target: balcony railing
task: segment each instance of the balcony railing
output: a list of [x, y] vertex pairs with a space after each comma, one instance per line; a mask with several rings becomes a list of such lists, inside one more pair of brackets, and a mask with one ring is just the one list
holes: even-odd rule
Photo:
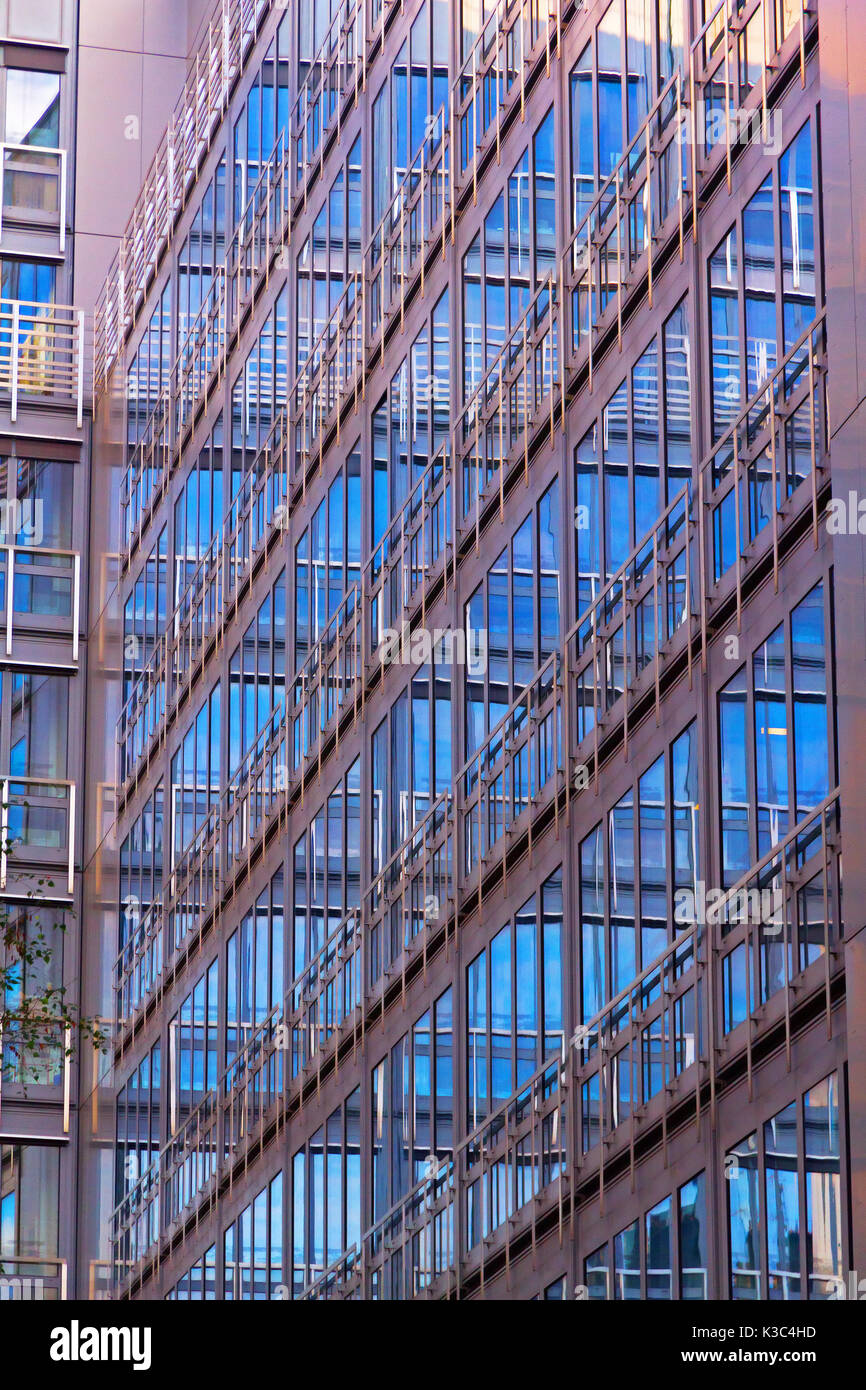
[[[404, 1299], [457, 1296], [470, 1277], [483, 1289], [486, 1267], [495, 1255], [507, 1270], [511, 1246], [534, 1233], [543, 1216], [563, 1233], [573, 1210], [573, 1188], [590, 1182], [601, 1197], [612, 1165], [626, 1156], [634, 1172], [636, 1139], [654, 1122], [664, 1127], [697, 1121], [707, 1101], [714, 1107], [724, 1065], [745, 1052], [751, 1087], [753, 1050], [760, 1031], [779, 1025], [790, 1050], [792, 1009], [807, 989], [822, 991], [829, 1025], [832, 980], [842, 966], [839, 796], [835, 790], [733, 886], [716, 906], [714, 919], [689, 924], [640, 975], [576, 1031], [568, 1054], [551, 1058], [449, 1156], [431, 1158], [429, 1174], [304, 1291], [304, 1299]], [[764, 915], [752, 905], [772, 890], [774, 909]], [[742, 996], [746, 1001], [742, 1017], [729, 1018], [731, 1001]]]
[[[637, 1129], [694, 1103], [696, 1116], [708, 1093], [713, 1104], [721, 1068], [744, 1053], [751, 1085], [754, 1048], [763, 1032], [778, 1027], [791, 1048], [793, 1011], [807, 988], [822, 995], [829, 1020], [832, 980], [842, 966], [841, 838], [838, 788], [799, 821], [705, 913], [698, 884], [683, 915], [689, 923], [653, 962], [574, 1034], [571, 1053], [550, 1058], [449, 1155], [432, 1157], [427, 1175], [349, 1251], [305, 1292], [305, 1297], [438, 1297], [458, 1292], [466, 1277], [481, 1278], [490, 1256], [516, 1240], [549, 1209], [563, 1228], [571, 1182], [595, 1178], [601, 1192], [611, 1162], [630, 1148], [632, 1164]], [[382, 998], [381, 926], [392, 925], [393, 957], [420, 955], [427, 905], [435, 898], [437, 924], [454, 911], [441, 877], [428, 870], [437, 851], [441, 866], [449, 862], [447, 806], [436, 804], [371, 890], [362, 910], [352, 910], [298, 975], [284, 998], [229, 1061], [215, 1089], [207, 1092], [117, 1208], [114, 1223], [116, 1275], [122, 1285], [153, 1256], [156, 1247], [217, 1197], [233, 1168], [285, 1118], [289, 1104], [341, 1045], [359, 1044], [370, 1007]], [[417, 856], [404, 888], [397, 870], [418, 843], [427, 844], [423, 898], [416, 891], [422, 856]]]
[[[471, 510], [473, 497], [499, 468], [499, 458], [546, 406], [554, 428], [557, 402], [564, 408], [566, 384], [587, 358], [591, 382], [598, 341], [615, 317], [621, 335], [624, 296], [634, 283], [647, 280], [651, 302], [654, 263], [670, 229], [679, 235], [680, 256], [690, 206], [696, 231], [696, 202], [692, 195], [725, 159], [729, 169], [740, 129], [727, 117], [724, 140], [711, 144], [705, 112], [738, 99], [738, 111], [766, 122], [768, 82], [782, 46], [798, 43], [803, 74], [806, 30], [815, 17], [802, 0], [796, 22], [776, 17], [768, 0], [753, 0], [733, 21], [723, 5], [691, 46], [687, 80], [674, 73], [615, 170], [585, 210], [575, 189], [579, 225], [561, 262], [541, 277], [530, 306], [461, 416], [463, 441], [475, 450], [462, 460], [465, 511]], [[280, 429], [290, 435], [292, 495], [304, 492], [310, 466], [323, 466], [326, 439], [339, 436], [341, 414], [353, 399], [356, 405], [391, 320], [403, 314], [411, 285], [424, 282], [426, 260], [454, 229], [457, 202], [470, 179], [475, 191], [485, 143], [499, 145], [505, 114], [525, 98], [527, 71], [549, 61], [561, 38], [561, 11], [500, 0], [453, 85], [449, 112], [439, 110], [363, 254], [363, 269], [353, 269], [341, 298], [300, 367]], [[293, 201], [282, 134], [243, 216], [223, 276], [218, 274], [197, 326], [172, 375], [169, 396], [177, 403], [172, 411], [159, 401], [133, 458], [122, 500], [127, 548], [136, 541], [179, 446], [185, 422], [217, 369], [229, 315], [226, 298], [247, 300], [270, 265], [270, 251], [289, 236]], [[338, 14], [309, 73], [342, 73], [338, 86], [345, 93], [358, 78], [358, 62], [347, 67], [333, 34], [352, 31], [360, 5], [346, 19]], [[329, 88], [324, 79], [312, 106], [317, 110]], [[324, 102], [339, 123], [341, 103]], [[460, 150], [455, 173], [452, 149]]]
[[491, 1245], [511, 1242], [535, 1222], [535, 1213], [546, 1196], [560, 1207], [561, 1221], [565, 1218], [565, 1188], [570, 1149], [568, 1103], [570, 1075], [561, 1058], [552, 1057], [523, 1084], [516, 1093], [460, 1143], [453, 1155], [431, 1155], [428, 1174], [366, 1232], [359, 1247], [353, 1246], [303, 1292], [303, 1299], [402, 1300], [459, 1294], [462, 1273], [483, 1270]]
[[[458, 179], [462, 185], [472, 182], [473, 202], [477, 201], [479, 163], [488, 149], [495, 145], [498, 163], [504, 116], [517, 102], [524, 113], [528, 74], [543, 56], [548, 72], [551, 58], [558, 54], [562, 31], [562, 0], [500, 0], [483, 24], [451, 89], [451, 122], [456, 148], [459, 152]], [[578, 3], [574, 13], [584, 8]]]
[[363, 1005], [365, 996], [364, 933], [360, 910], [355, 908], [340, 922], [295, 981], [286, 998], [285, 1022], [290, 1042], [292, 1063], [291, 1080], [302, 1086], [314, 1068], [320, 1069], [322, 1061], [350, 1032], [357, 1043], [363, 1036]]
[[1, 142], [0, 147], [0, 175], [2, 179], [2, 198], [0, 202], [0, 240], [2, 240], [4, 219], [57, 226], [60, 254], [65, 253], [67, 213], [67, 151], [45, 146]]
[[66, 1260], [43, 1256], [28, 1256], [18, 1253], [0, 1256], [0, 1302], [67, 1301], [68, 1269]]
[[7, 299], [0, 302], [0, 396], [10, 399], [12, 423], [16, 422], [20, 405], [25, 401], [44, 399], [76, 407], [77, 428], [81, 429], [83, 421], [85, 342], [85, 311], [67, 306]]
[[[546, 419], [553, 430], [564, 406], [562, 376], [586, 359], [591, 383], [597, 341], [603, 328], [614, 319], [621, 334], [624, 292], [644, 273], [652, 287], [654, 246], [669, 225], [682, 250], [690, 172], [682, 148], [687, 131], [694, 150], [697, 140], [696, 111], [703, 112], [719, 81], [720, 49], [700, 37], [692, 47], [690, 83], [685, 89], [678, 73], [673, 76], [622, 160], [585, 213], [556, 274], [551, 272], [461, 413], [455, 452], [461, 480], [461, 523], [478, 522], [481, 499], [496, 478], [502, 491], [501, 459], [523, 446], [523, 463], [528, 470], [530, 433]], [[324, 462], [325, 421], [336, 415], [337, 434], [344, 401], [364, 390], [365, 360], [376, 344], [389, 311], [402, 310], [407, 280], [423, 270], [428, 241], [418, 250], [416, 202], [423, 195], [438, 210], [440, 197], [431, 188], [448, 189], [448, 179], [437, 172], [437, 159], [444, 167], [449, 134], [438, 126], [425, 141], [366, 250], [364, 275], [355, 274], [299, 373], [288, 412], [293, 426], [280, 416], [261, 455], [256, 471], [268, 471], [272, 452], [283, 461], [289, 443], [291, 485], [305, 484], [310, 461]], [[170, 465], [166, 403], [159, 401], [146, 429], [123, 494], [128, 534], [140, 531], [147, 498]], [[746, 31], [753, 32], [757, 16], [769, 34], [763, 0], [742, 16]], [[706, 151], [700, 163], [727, 157], [736, 132], [729, 131], [725, 144]], [[766, 75], [776, 53], [769, 43], [760, 86], [761, 101], [766, 104]], [[386, 266], [400, 294], [378, 290]], [[729, 47], [739, 42], [740, 29], [730, 30], [720, 29]], [[443, 236], [453, 202], [450, 192], [440, 221]], [[801, 55], [808, 14], [804, 5], [799, 32]], [[242, 516], [251, 503], [249, 492], [234, 511]], [[370, 306], [364, 328], [365, 302]]]
[[128, 936], [117, 957], [114, 969], [115, 997], [115, 1016], [118, 1027], [122, 1027], [135, 1016], [144, 1004], [155, 996], [162, 979], [165, 943], [164, 936], [162, 902], [158, 898], [138, 920], [132, 923]]
[[364, 634], [361, 591], [356, 582], [348, 591], [296, 674], [292, 689], [292, 701], [288, 716], [291, 733], [290, 758], [286, 765], [291, 777], [302, 777], [306, 768], [316, 759], [320, 767], [326, 734], [336, 726], [344, 712], [352, 705], [356, 718], [360, 711], [360, 699], [363, 686]]
[[171, 237], [177, 219], [197, 179], [200, 163], [220, 126], [236, 79], [240, 76], [270, 7], [270, 0], [219, 0], [213, 11], [170, 122], [148, 170], [95, 310], [94, 391], [99, 395], [107, 385], [111, 366], [121, 348], [126, 331], [133, 326], [160, 258]]
[[403, 841], [374, 878], [364, 897], [364, 923], [368, 976], [365, 983], [372, 999], [377, 993], [382, 997], [392, 981], [399, 977], [404, 991], [408, 966], [420, 958], [426, 972], [428, 943], [444, 925], [447, 943], [448, 925], [453, 916], [457, 899], [454, 850], [455, 834], [453, 795], [450, 788], [436, 798], [425, 813], [422, 806], [414, 808], [414, 825], [408, 826]]
[[[771, 563], [778, 580], [782, 539], [805, 520], [817, 544], [820, 493], [828, 475], [826, 349], [823, 311], [795, 344], [700, 465], [696, 491], [686, 484], [582, 613], [556, 652], [551, 653], [457, 775], [447, 807], [442, 797], [413, 831], [407, 822], [405, 842], [366, 900], [368, 980], [386, 982], [392, 961], [404, 972], [418, 942], [423, 950], [441, 911], [424, 916], [424, 900], [440, 894], [443, 904], [453, 901], [455, 875], [462, 901], [483, 893], [484, 878], [494, 867], [507, 874], [509, 848], [520, 833], [531, 839], [545, 814], [558, 821], [561, 801], [598, 778], [605, 748], [619, 739], [627, 752], [631, 727], [641, 708], [660, 707], [662, 684], [675, 661], [690, 673], [697, 653], [705, 663], [712, 609], [730, 601], [739, 612], [747, 576], [760, 564]], [[275, 709], [172, 877], [172, 911], [185, 932], [198, 930], [268, 836], [314, 768], [320, 773], [327, 739], [338, 740], [341, 719], [362, 716], [366, 677], [376, 662], [384, 615], [408, 593], [417, 612], [425, 597], [419, 555], [444, 535], [448, 470], [443, 467], [429, 506], [426, 475], [406, 505], [415, 516], [408, 530], [403, 512], [401, 546], [381, 544], [364, 574], [377, 576], [369, 601], [355, 584], [291, 686], [291, 699]], [[391, 900], [388, 873], [399, 886], [399, 904]], [[179, 927], [168, 924], [171, 950]]]

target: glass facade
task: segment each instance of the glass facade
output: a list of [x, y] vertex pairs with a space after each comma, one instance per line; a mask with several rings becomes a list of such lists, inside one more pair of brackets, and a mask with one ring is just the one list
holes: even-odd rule
[[[476, 1297], [494, 1285], [514, 1298], [667, 1301], [831, 1299], [852, 1259], [844, 1004], [849, 932], [842, 896], [843, 706], [853, 663], [836, 642], [837, 611], [856, 587], [830, 527], [830, 281], [822, 168], [828, 152], [817, 50], [820, 10], [744, 0], [731, 15], [679, 0], [602, 0], [569, 9], [433, 0], [354, 6], [311, 0], [262, 10], [176, 209], [138, 248], [132, 228], [109, 275], [96, 331], [97, 395], [118, 405], [93, 421], [111, 514], [90, 544], [117, 557], [103, 638], [106, 771], [114, 844], [97, 853], [116, 1134], [105, 1258], [114, 1295], [175, 1300]], [[11, 664], [0, 671], [0, 778], [70, 782], [80, 708], [66, 672]], [[72, 549], [70, 464], [19, 453], [4, 462], [22, 510], [47, 490], [42, 550]], [[49, 145], [54, 97], [8, 72], [4, 109], [22, 144]], [[41, 863], [62, 854], [66, 822], [47, 792], [33, 809], [20, 793], [9, 823]], [[51, 573], [15, 561], [21, 611], [64, 620]], [[51, 304], [50, 276], [3, 248], [3, 286]], [[579, 1207], [562, 1244], [549, 1233]]]

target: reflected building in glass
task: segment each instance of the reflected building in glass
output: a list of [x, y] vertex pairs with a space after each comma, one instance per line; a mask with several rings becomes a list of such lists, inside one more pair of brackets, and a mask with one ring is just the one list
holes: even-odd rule
[[[842, 851], [866, 829], [858, 769], [865, 745], [860, 306], [854, 287], [859, 156], [848, 129], [860, 37], [836, 0], [533, 2], [224, 0], [190, 19], [151, 165], [144, 159], [101, 288], [92, 279], [92, 435], [83, 850], [83, 1003], [110, 1023], [111, 1044], [77, 1083], [79, 1225], [75, 1277], [116, 1299], [835, 1299], [866, 1260], [862, 1181], [866, 1079], [858, 1038], [866, 1014], [859, 857]], [[29, 763], [25, 710], [81, 722], [56, 671], [28, 674], [3, 667], [0, 749], [14, 775], [61, 779], [61, 743], [42, 739]], [[41, 572], [16, 563], [15, 578], [38, 603]], [[9, 1168], [26, 1184], [28, 1157], [10, 1137]]]

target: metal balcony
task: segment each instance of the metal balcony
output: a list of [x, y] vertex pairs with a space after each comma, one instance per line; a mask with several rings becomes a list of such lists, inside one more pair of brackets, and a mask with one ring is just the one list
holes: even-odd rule
[[0, 398], [5, 398], [10, 403], [10, 421], [16, 423], [21, 405], [61, 404], [75, 409], [77, 429], [82, 429], [85, 386], [85, 311], [68, 306], [4, 299], [0, 303]]

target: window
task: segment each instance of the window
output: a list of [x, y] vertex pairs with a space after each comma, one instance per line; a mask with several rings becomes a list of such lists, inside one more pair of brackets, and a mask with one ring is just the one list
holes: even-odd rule
[[645, 1219], [646, 1251], [646, 1296], [648, 1300], [669, 1300], [673, 1298], [672, 1206], [672, 1198], [668, 1196], [647, 1213]]
[[[3, 1143], [0, 1147], [0, 1257], [6, 1277], [24, 1277], [50, 1275], [56, 1272], [49, 1262], [57, 1260], [58, 1253], [60, 1150], [52, 1145]], [[19, 1266], [14, 1265], [15, 1256], [27, 1261]]]
[[372, 1212], [374, 1222], [424, 1177], [437, 1171], [438, 1161], [450, 1155], [453, 1143], [453, 1011], [451, 988], [445, 991], [372, 1071], [371, 1083], [372, 1161]]
[[557, 870], [522, 907], [511, 924], [502, 928], [467, 967], [467, 1128], [471, 1131], [534, 1074], [544, 1059], [564, 1049], [562, 1002], [562, 877]]
[[201, 307], [206, 301], [215, 277], [226, 260], [226, 173], [225, 158], [219, 164], [212, 180], [206, 186], [188, 234], [178, 255], [178, 288], [177, 293], [178, 351], [183, 348]]
[[349, 912], [360, 904], [360, 760], [356, 760], [295, 844], [293, 852], [293, 979], [297, 980]]
[[[372, 415], [372, 483], [373, 505], [371, 543], [377, 546], [426, 471], [432, 458], [448, 436], [450, 391], [449, 300], [447, 290], [437, 302], [427, 323], [419, 333]], [[387, 546], [381, 558], [387, 558]]]
[[0, 297], [22, 301], [30, 305], [49, 306], [54, 304], [56, 297], [57, 267], [54, 263], [4, 258], [0, 262]]
[[372, 155], [372, 226], [378, 228], [391, 198], [399, 187], [424, 140], [429, 138], [427, 119], [438, 111], [448, 97], [448, 54], [450, 19], [447, 6], [440, 0], [423, 0], [409, 34], [392, 64], [388, 75], [374, 101], [372, 111], [373, 150]]
[[356, 1088], [294, 1156], [292, 1170], [293, 1293], [295, 1298], [350, 1246], [360, 1244], [362, 1229], [361, 1158], [361, 1089]]
[[157, 1041], [118, 1091], [116, 1106], [115, 1199], [118, 1204], [125, 1194], [131, 1191], [156, 1160], [160, 1151], [161, 1137], [161, 1043]]
[[[170, 281], [166, 286], [141, 338], [127, 374], [127, 432], [128, 456], [132, 454], [136, 445], [142, 437], [147, 423], [157, 406], [161, 392], [167, 388], [172, 359], [172, 311], [171, 286]], [[150, 479], [144, 474], [140, 482], [142, 500], [146, 500], [150, 492]], [[137, 514], [130, 498], [131, 514], [128, 521], [130, 535], [137, 522]]]
[[[762, 1298], [765, 1287], [769, 1300], [832, 1299], [845, 1296], [843, 1268], [843, 1222], [840, 1173], [840, 1118], [838, 1076], [835, 1071], [782, 1109], [727, 1154], [724, 1167], [727, 1179], [731, 1296], [736, 1299]], [[805, 1209], [805, 1230], [800, 1223]]]
[[668, 1195], [614, 1236], [612, 1244], [614, 1279], [610, 1285], [611, 1247], [607, 1241], [584, 1259], [585, 1297], [591, 1300], [671, 1300], [676, 1297], [687, 1301], [706, 1300], [708, 1296], [708, 1257], [705, 1173], [701, 1172], [678, 1190], [675, 1209], [673, 1195]]
[[203, 557], [221, 537], [227, 501], [225, 488], [230, 485], [233, 496], [240, 479], [233, 475], [230, 481], [224, 479], [224, 455], [223, 418], [220, 414], [207, 441], [186, 475], [174, 508], [174, 557], [173, 602], [178, 605]]
[[176, 1134], [204, 1095], [216, 1087], [218, 1042], [218, 962], [214, 960], [196, 983], [169, 1025], [169, 1093], [172, 1105], [171, 1133]]
[[[546, 658], [559, 647], [561, 619], [560, 574], [560, 525], [559, 480], [551, 485], [490, 568], [486, 576], [464, 606], [467, 647], [477, 652], [477, 659], [466, 666], [465, 752], [470, 755], [478, 749]], [[479, 647], [480, 633], [486, 636], [486, 647]]]
[[361, 572], [362, 502], [360, 450], [356, 447], [350, 454], [295, 546], [295, 568], [294, 583], [295, 603], [294, 672], [300, 672], [310, 651], [322, 635], [351, 585], [359, 581]]
[[142, 920], [162, 891], [164, 839], [164, 784], [160, 781], [134, 820], [120, 847], [119, 864], [119, 948], [134, 939]]
[[281, 867], [257, 899], [254, 909], [246, 913], [239, 926], [229, 939], [226, 948], [226, 986], [225, 1063], [227, 1068], [257, 1028], [283, 999], [286, 987], [284, 976], [284, 928], [283, 871]]
[[60, 144], [60, 74], [13, 68], [5, 68], [5, 86], [4, 141], [10, 144], [58, 148]]
[[743, 210], [741, 227], [735, 224], [712, 253], [708, 265], [711, 329], [711, 412], [713, 439], [721, 437], [738, 413], [745, 397], [752, 398], [816, 316], [820, 270], [816, 260], [814, 217], [812, 128], [808, 120]]
[[566, 1276], [564, 1275], [545, 1286], [543, 1293], [543, 1301], [562, 1301], [566, 1299]]
[[732, 1300], [753, 1300], [761, 1298], [760, 1215], [758, 1173], [757, 1135], [753, 1133], [728, 1153], [725, 1162], [731, 1279], [730, 1294]]
[[134, 685], [149, 661], [158, 638], [165, 631], [167, 598], [167, 528], [163, 527], [155, 544], [143, 563], [124, 606], [123, 637], [123, 702], [128, 699]]
[[[61, 1030], [38, 1026], [35, 1035], [27, 1022], [27, 1000], [38, 999], [38, 1014], [54, 1013], [54, 1006], [61, 1003], [60, 992], [63, 988], [63, 952], [65, 921], [62, 910], [15, 902], [4, 902], [3, 934], [18, 944], [13, 952], [6, 955], [5, 991], [0, 996], [0, 1005], [6, 1013], [2, 1052], [0, 1056], [0, 1084], [61, 1085], [63, 1069], [63, 1040]], [[15, 1036], [23, 1031], [24, 1041], [20, 1053]], [[0, 965], [4, 964], [4, 945], [0, 936]]]
[[286, 598], [285, 571], [278, 576], [270, 594], [260, 604], [255, 621], [249, 625], [240, 644], [232, 654], [229, 665], [229, 775], [236, 771], [274, 711], [283, 704], [285, 698]]
[[361, 140], [360, 136], [355, 142], [341, 170], [337, 175], [305, 241], [298, 254], [296, 272], [298, 325], [295, 370], [299, 372], [320, 339], [331, 316], [340, 302], [351, 275], [360, 269], [362, 258], [362, 177]]
[[830, 1299], [839, 1296], [839, 1287], [843, 1276], [839, 1114], [838, 1076], [833, 1073], [807, 1092], [804, 1098], [804, 1139], [805, 1155], [807, 1294], [809, 1299]]
[[[669, 939], [669, 921], [681, 919], [669, 911], [670, 891], [694, 890], [697, 881], [698, 813], [699, 804], [697, 728], [693, 722], [672, 744], [666, 757], [658, 758], [609, 811], [606, 818], [580, 844], [582, 1018], [586, 1023], [601, 1010], [605, 1002], [623, 989], [662, 952]], [[667, 843], [668, 821], [674, 862], [668, 864]], [[693, 1034], [684, 1015], [682, 1041]], [[680, 1060], [685, 1066], [690, 1055], [687, 1047]], [[654, 1079], [653, 1062], [647, 1079]]]
[[223, 1296], [226, 1301], [243, 1300], [267, 1300], [286, 1296], [283, 1272], [283, 1176], [280, 1172], [240, 1213], [236, 1220], [225, 1230], [223, 1240]]
[[257, 457], [270, 433], [277, 409], [287, 400], [287, 312], [288, 294], [285, 287], [278, 296], [273, 310], [261, 328], [258, 338], [251, 349], [232, 389], [232, 477], [240, 482], [253, 468]]
[[584, 1279], [588, 1300], [607, 1300], [610, 1296], [610, 1274], [608, 1256], [608, 1246], [605, 1244], [587, 1256], [584, 1262]]
[[706, 1300], [708, 1296], [708, 1238], [705, 1173], [701, 1172], [678, 1190], [679, 1268], [679, 1297], [684, 1300]]
[[201, 706], [196, 716], [187, 729], [180, 745], [171, 760], [170, 789], [170, 814], [172, 818], [172, 865], [176, 864], [206, 820], [209, 809], [217, 802], [221, 787], [220, 774], [221, 754], [220, 688], [218, 684]]
[[216, 1299], [216, 1245], [211, 1245], [200, 1259], [193, 1264], [166, 1296], [168, 1301], [210, 1301]]
[[765, 1181], [765, 1203], [767, 1215], [768, 1275], [768, 1297], [772, 1300], [801, 1298], [799, 1209], [800, 1203], [797, 1156], [798, 1148], [797, 1123], [797, 1105], [793, 1102], [764, 1125]]
[[[383, 870], [389, 859], [430, 810], [438, 796], [452, 784], [451, 740], [451, 690], [452, 664], [448, 661], [445, 639], [433, 652], [433, 661], [416, 669], [409, 686], [392, 704], [389, 714], [372, 734], [371, 782], [372, 872], [374, 877]], [[389, 960], [399, 943], [391, 943]]]
[[641, 1296], [640, 1225], [637, 1220], [614, 1237], [614, 1300], [639, 1300]]
[[651, 107], [676, 68], [682, 68], [685, 36], [683, 0], [612, 0], [596, 29], [593, 41], [586, 45], [571, 73], [571, 131], [573, 225], [577, 228], [591, 205], [594, 193], [613, 169], [641, 127]]
[[267, 162], [270, 158], [277, 142], [288, 128], [289, 17], [288, 13], [283, 19], [247, 95], [242, 111], [235, 124], [233, 133], [234, 169], [234, 226], [238, 225]]
[[687, 305], [685, 299], [666, 321], [578, 445], [575, 454], [577, 613], [582, 614], [653, 526], [657, 518], [691, 478], [690, 355]]
[[[555, 219], [555, 193], [554, 112], [552, 108], [540, 125], [526, 151], [512, 171], [505, 190], [497, 197], [479, 232], [463, 258], [464, 400], [470, 399], [483, 377], [492, 367], [505, 342], [508, 332], [520, 322], [538, 285], [555, 267], [556, 238]], [[468, 493], [463, 510], [469, 509]]]
[[[4, 496], [0, 501], [0, 543], [51, 549], [73, 549], [75, 463], [67, 460], [0, 457], [0, 483]], [[16, 564], [24, 558], [16, 557]]]
[[14, 778], [43, 778], [54, 781], [66, 780], [68, 774], [67, 753], [70, 678], [42, 673], [6, 670], [0, 673], [0, 767]]
[[[791, 786], [795, 787], [796, 815], [799, 820], [828, 794], [834, 754], [827, 710], [828, 686], [825, 633], [825, 585], [817, 584], [793, 610], [789, 621], [778, 626], [752, 655], [750, 682], [745, 666], [721, 689], [718, 698], [723, 885], [729, 887], [791, 830]], [[750, 795], [750, 776], [754, 777], [754, 792]], [[749, 719], [749, 694], [754, 708]], [[750, 757], [754, 757], [754, 772], [750, 773]]]

